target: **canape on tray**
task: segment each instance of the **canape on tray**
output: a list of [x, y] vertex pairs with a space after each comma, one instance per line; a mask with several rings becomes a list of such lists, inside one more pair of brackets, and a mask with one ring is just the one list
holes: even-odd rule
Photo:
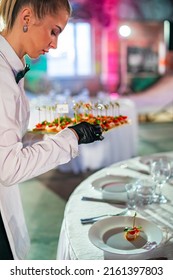
[[100, 124], [100, 127], [101, 125], [103, 131], [107, 131], [113, 128], [127, 124], [131, 123], [130, 122], [127, 116], [124, 116], [122, 115], [114, 117], [110, 116], [100, 116], [96, 117], [92, 115], [88, 115], [82, 116], [81, 114], [77, 116], [77, 121], [76, 123], [76, 119], [68, 117], [60, 117], [60, 121], [57, 119], [56, 119], [51, 122], [49, 122], [45, 120], [43, 122], [36, 124], [34, 128], [33, 127], [33, 131], [37, 131], [52, 132], [58, 132], [67, 127], [70, 125], [73, 125], [80, 122], [85, 121], [86, 121], [92, 124]]
[[[86, 103], [75, 104], [74, 108], [74, 117], [64, 116], [60, 116], [60, 115], [52, 121], [51, 122], [46, 120], [45, 120], [41, 122], [37, 123], [33, 129], [33, 131], [41, 131], [47, 133], [56, 133], [69, 126], [69, 125], [73, 125], [84, 121], [88, 122], [92, 124], [99, 124], [102, 128], [103, 132], [111, 129], [117, 127], [130, 123], [130, 121], [127, 116], [123, 115], [121, 115], [119, 111], [119, 106], [118, 109], [118, 114], [113, 116], [109, 115], [108, 114], [108, 106], [104, 105], [106, 115], [103, 114], [103, 109], [98, 109], [100, 105], [97, 105], [97, 114], [94, 114], [93, 111], [95, 107], [92, 107], [90, 104]], [[115, 113], [114, 111], [111, 113]]]

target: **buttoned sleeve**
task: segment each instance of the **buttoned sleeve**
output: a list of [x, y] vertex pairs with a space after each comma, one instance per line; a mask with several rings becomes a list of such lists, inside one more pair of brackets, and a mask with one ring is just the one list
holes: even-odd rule
[[44, 139], [33, 144], [24, 146], [22, 142], [22, 130], [23, 122], [26, 121], [24, 116], [25, 106], [24, 99], [20, 96], [23, 94], [19, 86], [15, 82], [14, 76], [7, 67], [7, 69], [0, 67], [0, 141], [0, 181], [3, 185], [8, 186], [30, 179], [43, 173], [61, 164], [66, 163], [78, 155], [78, 142], [76, 136], [71, 130], [67, 128], [52, 137], [45, 136]]

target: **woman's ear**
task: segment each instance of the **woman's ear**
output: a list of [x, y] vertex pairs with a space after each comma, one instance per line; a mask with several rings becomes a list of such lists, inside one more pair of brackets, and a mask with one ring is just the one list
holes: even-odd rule
[[32, 22], [33, 24], [33, 13], [31, 8], [27, 7], [26, 7], [22, 9], [20, 13], [20, 16], [21, 24], [23, 27], [23, 32], [25, 33], [27, 32], [29, 27], [31, 24]]
[[21, 20], [23, 27], [24, 25], [29, 26], [33, 20], [33, 13], [31, 9], [31, 8], [26, 7], [22, 9], [20, 15]]

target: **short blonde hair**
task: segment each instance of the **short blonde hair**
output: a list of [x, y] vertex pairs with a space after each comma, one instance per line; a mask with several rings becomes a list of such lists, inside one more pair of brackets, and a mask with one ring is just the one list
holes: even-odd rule
[[68, 0], [1, 0], [0, 3], [0, 14], [3, 20], [5, 27], [7, 30], [11, 30], [14, 24], [16, 18], [20, 10], [23, 6], [28, 5], [32, 7], [36, 17], [37, 16], [40, 19], [44, 18], [44, 16], [48, 15], [52, 15], [56, 14], [59, 9], [64, 9], [68, 12], [69, 16], [71, 16], [72, 10], [70, 3]]

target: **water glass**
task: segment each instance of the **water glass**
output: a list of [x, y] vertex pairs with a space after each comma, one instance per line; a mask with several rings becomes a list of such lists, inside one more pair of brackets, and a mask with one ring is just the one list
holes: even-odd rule
[[170, 177], [171, 173], [171, 165], [169, 160], [161, 158], [159, 160], [155, 161], [152, 162], [150, 171], [151, 173], [152, 178], [156, 188], [155, 193], [155, 202], [161, 203], [165, 203], [167, 202], [167, 198], [162, 194], [162, 189], [163, 187]]
[[154, 188], [152, 180], [144, 179], [140, 179], [137, 184], [136, 197], [137, 195], [137, 204], [142, 205], [152, 204], [154, 195], [155, 188]]
[[128, 183], [130, 184], [126, 184], [125, 187], [127, 194], [127, 203], [128, 209], [135, 209], [136, 207], [136, 193], [137, 185], [134, 183]]

